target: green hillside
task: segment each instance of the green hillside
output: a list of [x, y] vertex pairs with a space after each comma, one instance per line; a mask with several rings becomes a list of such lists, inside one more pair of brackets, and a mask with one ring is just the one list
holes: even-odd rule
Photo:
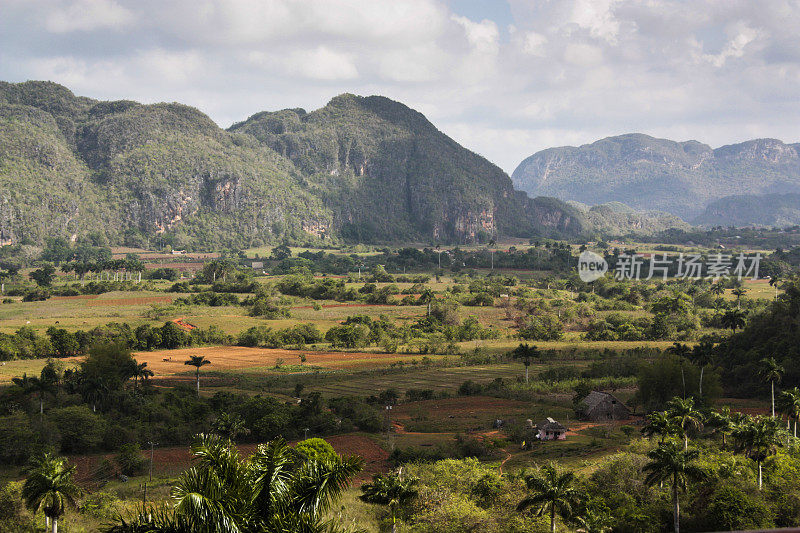
[[793, 194], [743, 195], [725, 197], [710, 203], [702, 214], [694, 220], [695, 224], [706, 226], [755, 226], [786, 227], [800, 224], [800, 194]]
[[259, 113], [225, 132], [201, 111], [177, 103], [145, 105], [130, 101], [102, 102], [76, 96], [63, 86], [49, 82], [27, 82], [19, 84], [0, 83], [0, 237], [6, 241], [40, 243], [50, 236], [76, 237], [95, 232], [106, 236], [111, 243], [144, 246], [171, 245], [178, 248], [249, 247], [284, 241], [317, 244], [342, 240], [366, 242], [473, 242], [504, 234], [527, 237], [574, 235], [585, 229], [581, 213], [556, 199], [532, 199], [513, 189], [510, 178], [498, 168], [441, 133], [419, 113], [386, 98], [340, 95], [318, 111], [289, 110]]
[[511, 175], [515, 186], [531, 195], [546, 195], [593, 205], [609, 202], [621, 202], [636, 209], [665, 211], [689, 221], [700, 214], [709, 202], [732, 195], [800, 192], [800, 153], [797, 145], [788, 145], [773, 139], [760, 139], [714, 149], [696, 141], [676, 142], [640, 134], [630, 134], [604, 139], [584, 146], [553, 148], [541, 151], [525, 159]]
[[337, 224], [343, 236], [353, 240], [433, 240], [464, 242], [489, 238], [497, 233], [521, 236], [536, 234], [575, 234], [583, 228], [580, 214], [559, 202], [533, 201], [515, 191], [508, 176], [496, 166], [476, 154], [465, 149], [439, 131], [421, 114], [399, 103], [380, 96], [362, 97], [346, 94], [334, 98], [324, 108], [308, 113], [298, 109], [260, 113], [232, 127], [231, 131], [248, 133], [290, 160], [308, 176], [308, 182], [334, 212]]

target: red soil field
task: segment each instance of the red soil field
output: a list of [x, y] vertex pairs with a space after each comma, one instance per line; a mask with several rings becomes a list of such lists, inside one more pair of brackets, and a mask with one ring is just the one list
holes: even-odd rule
[[[188, 372], [193, 369], [182, 364], [192, 355], [204, 356], [211, 361], [211, 365], [205, 366], [203, 371], [214, 371], [262, 367], [273, 367], [279, 358], [288, 364], [300, 364], [300, 354], [306, 355], [306, 366], [334, 367], [351, 366], [355, 364], [385, 363], [387, 359], [395, 359], [404, 357], [392, 354], [357, 352], [328, 352], [240, 347], [236, 346], [216, 346], [145, 352], [138, 352], [133, 354], [139, 363], [147, 362], [149, 368], [156, 374], [156, 378]], [[408, 354], [409, 360], [414, 355]]]
[[[358, 455], [364, 459], [364, 466], [362, 471], [356, 478], [357, 483], [368, 479], [375, 473], [388, 471], [388, 452], [379, 447], [371, 438], [361, 435], [346, 434], [324, 437], [341, 456]], [[192, 465], [192, 457], [188, 445], [179, 447], [155, 448], [153, 455], [153, 472], [157, 475], [175, 476]], [[92, 478], [92, 474], [103, 459], [108, 459], [113, 462], [115, 454], [94, 454], [96, 455], [70, 456], [69, 461], [77, 466], [77, 481], [83, 485], [93, 485], [98, 482]], [[243, 457], [250, 455], [255, 451], [257, 444], [242, 444], [237, 446]], [[149, 461], [149, 450], [143, 450], [145, 455]], [[290, 443], [295, 444], [297, 440]]]
[[148, 305], [154, 303], [172, 303], [173, 297], [171, 296], [152, 296], [148, 297], [135, 297], [127, 298], [105, 299], [99, 299], [95, 301], [88, 302], [86, 306], [127, 306]]

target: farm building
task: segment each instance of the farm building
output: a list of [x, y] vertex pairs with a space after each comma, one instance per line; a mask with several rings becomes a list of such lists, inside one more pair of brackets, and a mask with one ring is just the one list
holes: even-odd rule
[[583, 399], [578, 406], [577, 411], [579, 417], [585, 420], [597, 421], [610, 420], [626, 420], [630, 418], [631, 414], [630, 410], [623, 403], [610, 393], [597, 391], [593, 391]]
[[538, 432], [537, 437], [540, 440], [565, 440], [566, 436], [567, 428], [552, 418], [548, 417], [543, 421], [537, 424], [536, 428]]

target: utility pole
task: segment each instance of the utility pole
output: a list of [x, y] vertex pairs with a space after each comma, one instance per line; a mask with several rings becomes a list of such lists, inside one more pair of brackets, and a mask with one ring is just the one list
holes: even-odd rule
[[147, 482], [144, 482], [143, 487], [143, 504], [146, 505], [147, 501]]
[[154, 441], [149, 441], [148, 444], [150, 445], [151, 449], [151, 455], [149, 469], [149, 480], [152, 481], [153, 464], [154, 456], [154, 446], [158, 443], [152, 442]]

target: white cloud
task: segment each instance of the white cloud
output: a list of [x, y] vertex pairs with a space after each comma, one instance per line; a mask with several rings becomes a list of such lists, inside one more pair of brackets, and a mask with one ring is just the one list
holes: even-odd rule
[[749, 136], [769, 136], [797, 142], [796, 118], [800, 113], [800, 19], [798, 1], [698, 0], [508, 0], [514, 24], [482, 14], [454, 12], [448, 0], [130, 0], [1, 0], [4, 8], [0, 24], [0, 80], [50, 79], [65, 84], [79, 94], [106, 99], [129, 98], [144, 101], [180, 101], [200, 107], [224, 127], [261, 110], [288, 107], [318, 108], [337, 93], [382, 94], [421, 110], [438, 127], [510, 171], [530, 153], [548, 146], [588, 142], [600, 137], [632, 131], [697, 139], [717, 146]]
[[133, 13], [113, 0], [79, 0], [66, 7], [53, 9], [51, 13], [46, 17], [45, 26], [48, 30], [54, 33], [64, 33], [78, 31], [86, 32], [92, 30], [109, 28], [118, 29], [125, 27], [136, 19]]
[[733, 35], [727, 43], [724, 49], [719, 54], [707, 54], [702, 57], [715, 66], [720, 67], [724, 65], [729, 58], [740, 58], [745, 54], [745, 50], [758, 36], [758, 31], [740, 22], [735, 24], [732, 30]]
[[351, 57], [347, 54], [336, 52], [324, 46], [321, 46], [311, 50], [303, 50], [292, 52], [285, 64], [288, 71], [297, 73], [306, 78], [321, 80], [348, 80], [358, 77], [358, 71]]
[[547, 43], [547, 37], [537, 32], [532, 31], [526, 33], [523, 40], [522, 48], [524, 53], [535, 56], [544, 57], [546, 52], [545, 47]]

